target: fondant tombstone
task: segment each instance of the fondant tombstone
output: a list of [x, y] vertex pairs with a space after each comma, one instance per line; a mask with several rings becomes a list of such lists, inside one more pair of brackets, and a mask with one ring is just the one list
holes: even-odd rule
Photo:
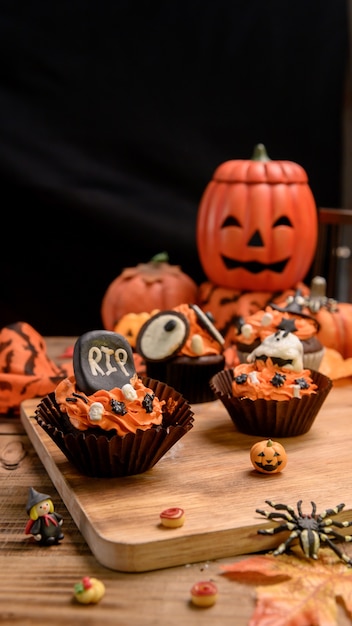
[[73, 360], [74, 372], [78, 389], [88, 395], [92, 394], [100, 389], [110, 390], [116, 387], [122, 388], [124, 385], [129, 383], [131, 378], [136, 374], [132, 349], [127, 340], [121, 335], [112, 331], [102, 330], [97, 330], [88, 332], [79, 337], [74, 347]]

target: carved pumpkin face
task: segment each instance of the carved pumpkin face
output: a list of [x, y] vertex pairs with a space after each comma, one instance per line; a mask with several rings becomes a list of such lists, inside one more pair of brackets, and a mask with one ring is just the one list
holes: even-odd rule
[[269, 474], [277, 473], [283, 470], [287, 463], [287, 456], [284, 447], [278, 442], [273, 441], [270, 439], [268, 440], [260, 441], [253, 445], [250, 451], [250, 459], [254, 468], [259, 472]]
[[217, 168], [200, 201], [197, 219], [197, 246], [201, 264], [208, 279], [221, 286], [241, 290], [258, 290], [268, 291], [285, 290], [305, 278], [314, 257], [317, 241], [317, 212], [314, 198], [309, 186], [306, 173], [300, 165], [289, 161], [271, 161], [261, 143], [255, 150], [252, 160], [236, 160], [226, 161]]

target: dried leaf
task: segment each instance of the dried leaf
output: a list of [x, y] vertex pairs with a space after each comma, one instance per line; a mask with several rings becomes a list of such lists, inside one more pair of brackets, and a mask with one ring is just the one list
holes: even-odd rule
[[320, 549], [318, 559], [314, 560], [303, 557], [299, 549], [293, 548], [291, 555], [285, 554], [275, 557], [271, 555], [255, 556], [233, 564], [221, 566], [225, 576], [234, 580], [261, 585], [256, 587], [256, 606], [248, 626], [337, 626], [338, 607], [337, 599], [343, 602], [347, 615], [352, 619], [352, 569], [347, 566], [333, 553], [328, 549]]

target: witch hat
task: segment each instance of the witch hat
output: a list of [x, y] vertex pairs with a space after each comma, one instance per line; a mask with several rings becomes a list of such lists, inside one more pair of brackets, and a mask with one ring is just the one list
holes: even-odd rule
[[27, 513], [29, 514], [31, 508], [35, 505], [43, 501], [43, 500], [52, 499], [49, 495], [41, 493], [35, 490], [34, 488], [30, 487], [29, 490], [28, 498], [26, 508]]

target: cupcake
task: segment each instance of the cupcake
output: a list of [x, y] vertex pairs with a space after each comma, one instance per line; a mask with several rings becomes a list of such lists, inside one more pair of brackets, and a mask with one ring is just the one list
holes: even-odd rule
[[279, 330], [291, 332], [299, 338], [303, 347], [303, 367], [318, 370], [324, 354], [324, 347], [317, 337], [320, 325], [314, 317], [303, 311], [303, 299], [298, 290], [295, 296], [290, 297], [287, 302], [272, 304], [241, 321], [236, 330], [234, 340], [240, 362], [245, 363], [249, 354], [267, 337]]
[[317, 371], [303, 368], [303, 348], [302, 343], [295, 334], [283, 330], [279, 330], [267, 338], [247, 356], [247, 362], [221, 372], [213, 377], [210, 384], [215, 394], [223, 403], [237, 429], [241, 432], [252, 435], [272, 438], [296, 436], [308, 433], [321, 407], [332, 387], [332, 380]]
[[179, 392], [162, 382], [149, 378], [139, 378], [136, 372], [131, 346], [123, 336], [111, 331], [99, 330], [86, 333], [79, 338], [74, 346], [73, 361], [74, 375], [66, 378], [59, 383], [54, 391], [43, 398], [36, 409], [35, 416], [38, 423], [50, 436], [73, 465], [84, 474], [95, 477], [114, 477], [140, 474], [153, 467], [172, 446], [193, 427], [193, 414], [189, 404]]
[[209, 384], [211, 378], [225, 367], [224, 346], [224, 339], [207, 315], [197, 305], [189, 304], [183, 304], [168, 310], [160, 311], [145, 322], [138, 334], [136, 344], [136, 350], [142, 357], [145, 363], [147, 376], [163, 381], [175, 388], [192, 404], [212, 401], [216, 398]]

